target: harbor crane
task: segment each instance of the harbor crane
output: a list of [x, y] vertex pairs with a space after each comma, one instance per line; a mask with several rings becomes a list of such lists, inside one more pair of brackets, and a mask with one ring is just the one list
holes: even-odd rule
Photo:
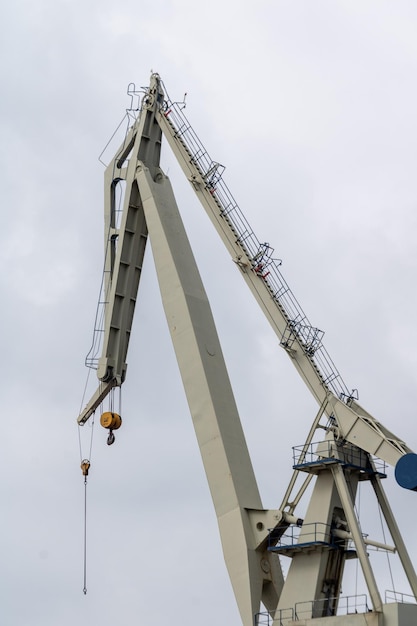
[[[212, 160], [184, 114], [184, 104], [171, 101], [159, 74], [153, 73], [125, 137], [105, 171], [105, 256], [103, 290], [92, 350], [86, 364], [97, 369], [98, 388], [77, 419], [82, 426], [126, 378], [126, 360], [146, 244], [150, 241], [164, 308], [218, 522], [224, 556], [243, 626], [330, 626], [335, 625], [410, 626], [417, 623], [417, 577], [382, 483], [386, 464], [396, 467], [397, 481], [404, 487], [417, 490], [417, 457], [408, 446], [359, 404], [357, 393], [348, 389], [323, 344], [323, 332], [311, 325], [284, 278], [271, 245], [258, 240], [223, 180], [224, 166]], [[169, 180], [160, 167], [161, 141], [167, 142], [240, 273], [277, 336], [279, 342], [317, 403], [317, 413], [304, 443], [294, 450], [293, 475], [278, 508], [268, 509], [262, 503], [211, 310]], [[397, 553], [411, 590], [412, 602], [387, 601], [381, 595], [367, 550], [372, 547]], [[364, 535], [354, 506], [360, 480], [369, 482], [390, 534], [393, 545], [382, 544]], [[366, 600], [361, 604], [340, 594], [346, 560], [354, 558], [359, 562], [367, 589]], [[112, 405], [101, 417], [101, 423], [109, 432], [109, 445], [122, 421]], [[297, 514], [301, 498], [310, 498], [303, 518]], [[115, 192], [123, 185], [123, 208], [119, 212]], [[289, 572], [284, 576], [281, 559], [290, 558]]]

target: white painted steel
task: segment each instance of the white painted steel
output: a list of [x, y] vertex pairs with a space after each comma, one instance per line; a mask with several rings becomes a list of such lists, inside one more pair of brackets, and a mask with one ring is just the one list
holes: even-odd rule
[[[253, 617], [260, 609], [261, 599], [272, 611], [283, 585], [283, 576], [276, 559], [271, 559], [264, 547], [260, 549], [248, 511], [259, 511], [257, 517], [266, 533], [265, 521], [262, 505], [222, 352], [210, 307], [176, 203], [168, 178], [159, 173], [154, 182], [148, 169], [140, 164], [136, 177], [142, 200], [164, 308], [185, 390], [213, 501], [217, 516], [224, 555], [244, 626], [253, 626]], [[275, 526], [283, 517], [277, 513], [268, 523]]]
[[[126, 358], [146, 242], [150, 239], [163, 303], [218, 521], [224, 556], [244, 626], [252, 626], [262, 601], [277, 625], [280, 611], [293, 610], [299, 603], [311, 604], [311, 615], [296, 623], [310, 624], [315, 600], [331, 612], [337, 610], [346, 551], [343, 542], [353, 538], [375, 612], [361, 616], [315, 617], [314, 624], [352, 624], [367, 623], [377, 626], [406, 626], [410, 609], [388, 610], [387, 616], [378, 590], [354, 509], [354, 501], [359, 475], [372, 468], [371, 454], [393, 465], [410, 448], [361, 407], [357, 401], [333, 382], [340, 376], [330, 360], [330, 377], [324, 374], [327, 366], [316, 357], [321, 347], [321, 331], [295, 321], [272, 288], [266, 271], [258, 269], [266, 250], [249, 248], [235, 223], [230, 219], [216, 186], [221, 180], [222, 166], [209, 160], [205, 171], [193, 146], [185, 140], [190, 127], [181, 119], [181, 129], [172, 121], [159, 76], [153, 73], [140, 114], [105, 172], [105, 313], [102, 354], [98, 362], [99, 387], [79, 417], [79, 423], [85, 423], [113, 387], [122, 385], [126, 375]], [[286, 492], [281, 510], [263, 508], [209, 304], [175, 200], [170, 183], [159, 167], [162, 133], [165, 137], [232, 258], [305, 383], [319, 404], [320, 409], [307, 439], [306, 449], [311, 443], [323, 413], [331, 418], [326, 442], [316, 450], [321, 464], [298, 541], [293, 547], [292, 562], [285, 582], [277, 555], [268, 550], [268, 542], [273, 549], [288, 526], [301, 524], [294, 511], [307, 483], [290, 502], [295, 476]], [[413, 591], [417, 598], [417, 578], [377, 474], [371, 473], [371, 481]], [[122, 180], [126, 187], [121, 221], [119, 226], [115, 218], [115, 190]], [[346, 455], [355, 450], [364, 451], [362, 467], [349, 464]], [[329, 529], [339, 525], [340, 550], [334, 550]], [[310, 524], [317, 524], [322, 528], [313, 542], [307, 540]], [[293, 298], [296, 313], [302, 310]]]

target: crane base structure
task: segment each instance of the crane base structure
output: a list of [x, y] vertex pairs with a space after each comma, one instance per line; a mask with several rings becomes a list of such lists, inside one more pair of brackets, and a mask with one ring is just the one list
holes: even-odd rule
[[[226, 564], [243, 626], [346, 626], [364, 624], [375, 626], [408, 626], [417, 623], [417, 577], [382, 485], [385, 463], [395, 465], [405, 457], [414, 459], [412, 450], [361, 406], [354, 392], [349, 391], [324, 347], [323, 332], [311, 325], [281, 274], [271, 246], [257, 239], [223, 180], [224, 167], [211, 159], [184, 115], [183, 104], [170, 101], [159, 75], [154, 74], [123, 142], [105, 170], [105, 254], [103, 292], [99, 308], [102, 325], [96, 322], [92, 353], [87, 356], [87, 365], [96, 368], [100, 386], [77, 419], [82, 426], [126, 379], [127, 354], [146, 245], [150, 240], [163, 304], [216, 514]], [[160, 167], [161, 143], [165, 137], [236, 266], [271, 325], [280, 343], [320, 407], [304, 444], [296, 450], [291, 479], [279, 508], [264, 508], [261, 499], [209, 303], [168, 177]], [[368, 546], [397, 553], [410, 586], [412, 603], [383, 602], [368, 552]], [[359, 482], [368, 482], [391, 536], [392, 545], [382, 544], [364, 535], [354, 505]], [[368, 594], [349, 599], [341, 594], [345, 562], [353, 557], [359, 561]], [[297, 506], [310, 490], [310, 499], [303, 519], [297, 515]], [[116, 190], [123, 187], [123, 210], [117, 209]], [[107, 425], [117, 415], [111, 406], [103, 422]], [[285, 577], [280, 559], [292, 559]], [[407, 484], [417, 485], [416, 477], [411, 477]]]

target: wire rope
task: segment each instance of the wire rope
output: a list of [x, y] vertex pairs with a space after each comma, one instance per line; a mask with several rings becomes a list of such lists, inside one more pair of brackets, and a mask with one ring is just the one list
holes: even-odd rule
[[[84, 478], [84, 503], [83, 526], [83, 592], [85, 596], [87, 593], [87, 479], [89, 470], [91, 463], [94, 429], [95, 419], [94, 421], [95, 414], [93, 413], [90, 424], [91, 432], [90, 437], [88, 458], [85, 458], [83, 454], [83, 450], [81, 434], [81, 428], [80, 424], [77, 424], [78, 430], [78, 435], [79, 449], [81, 464], [81, 468]], [[80, 414], [84, 405], [85, 397], [88, 385], [91, 369], [88, 370], [80, 407]]]
[[[386, 554], [389, 573], [391, 579], [392, 589], [395, 595], [395, 586], [394, 582], [390, 556], [389, 552], [387, 550]], [[383, 538], [384, 543], [386, 544], [386, 537], [385, 532], [382, 515], [381, 510], [381, 508], [378, 504], [378, 511], [381, 524], [381, 526]]]
[[107, 164], [101, 158], [106, 150], [126, 119], [127, 119], [127, 128], [125, 134], [125, 138], [127, 134], [129, 127], [129, 115], [126, 113], [118, 125], [108, 141], [102, 151], [98, 157], [99, 162], [107, 168]]
[[[88, 370], [87, 375], [82, 397], [80, 405], [79, 414], [81, 414], [82, 409], [84, 405], [85, 397], [88, 385], [91, 370], [89, 368]], [[80, 424], [77, 424], [78, 428], [78, 438], [79, 444], [80, 460], [82, 463], [83, 459], [82, 449], [81, 432], [81, 428]], [[91, 454], [91, 442], [90, 444], [90, 456]], [[92, 426], [94, 423], [94, 415], [93, 417]]]
[[[357, 502], [357, 506], [355, 503], [355, 507], [357, 514], [358, 520], [360, 519], [361, 501], [361, 485], [359, 482], [357, 492], [358, 490]], [[358, 590], [359, 568], [359, 559], [355, 559], [356, 562], [355, 567], [355, 595], [357, 598], [358, 594]]]
[[84, 483], [84, 543], [83, 566], [83, 592], [85, 596], [87, 592], [87, 476], [85, 476]]
[[[79, 414], [81, 414], [84, 405], [91, 369], [95, 369], [94, 362], [101, 348], [102, 331], [108, 294], [106, 292], [111, 287], [109, 283], [106, 290], [106, 269], [107, 255], [109, 251], [111, 224], [109, 224], [109, 230], [105, 252], [105, 258], [95, 319], [92, 345], [86, 357], [85, 362], [88, 369], [80, 406]], [[84, 457], [83, 452], [83, 447], [80, 424], [77, 424], [78, 428], [78, 441], [81, 467], [84, 478], [84, 509], [83, 532], [83, 592], [85, 596], [87, 592], [87, 479], [91, 462], [95, 419], [95, 411], [90, 422], [91, 431], [88, 458]], [[129, 129], [129, 123], [130, 117], [129, 112], [127, 112], [99, 156], [99, 161], [105, 165], [101, 158], [110, 143], [127, 117], [127, 127], [125, 133], [124, 144], [125, 144]], [[119, 228], [119, 223], [124, 195], [122, 187], [118, 187], [119, 195], [117, 205], [113, 216], [115, 221], [114, 227]], [[114, 411], [114, 390], [111, 390], [109, 400], [111, 413]], [[119, 406], [121, 403], [121, 394], [119, 389]], [[100, 407], [101, 413], [103, 408], [101, 402]], [[99, 385], [101, 392], [102, 381]], [[116, 160], [113, 165], [116, 166]]]

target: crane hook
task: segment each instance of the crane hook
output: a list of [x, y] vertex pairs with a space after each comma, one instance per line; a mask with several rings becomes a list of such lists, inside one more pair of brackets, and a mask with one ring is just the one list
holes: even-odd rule
[[108, 430], [109, 430], [109, 434], [107, 440], [107, 445], [111, 445], [115, 442], [115, 437], [113, 431], [119, 429], [122, 423], [122, 420], [119, 414], [112, 412], [104, 412], [101, 416], [100, 421], [101, 425]]

